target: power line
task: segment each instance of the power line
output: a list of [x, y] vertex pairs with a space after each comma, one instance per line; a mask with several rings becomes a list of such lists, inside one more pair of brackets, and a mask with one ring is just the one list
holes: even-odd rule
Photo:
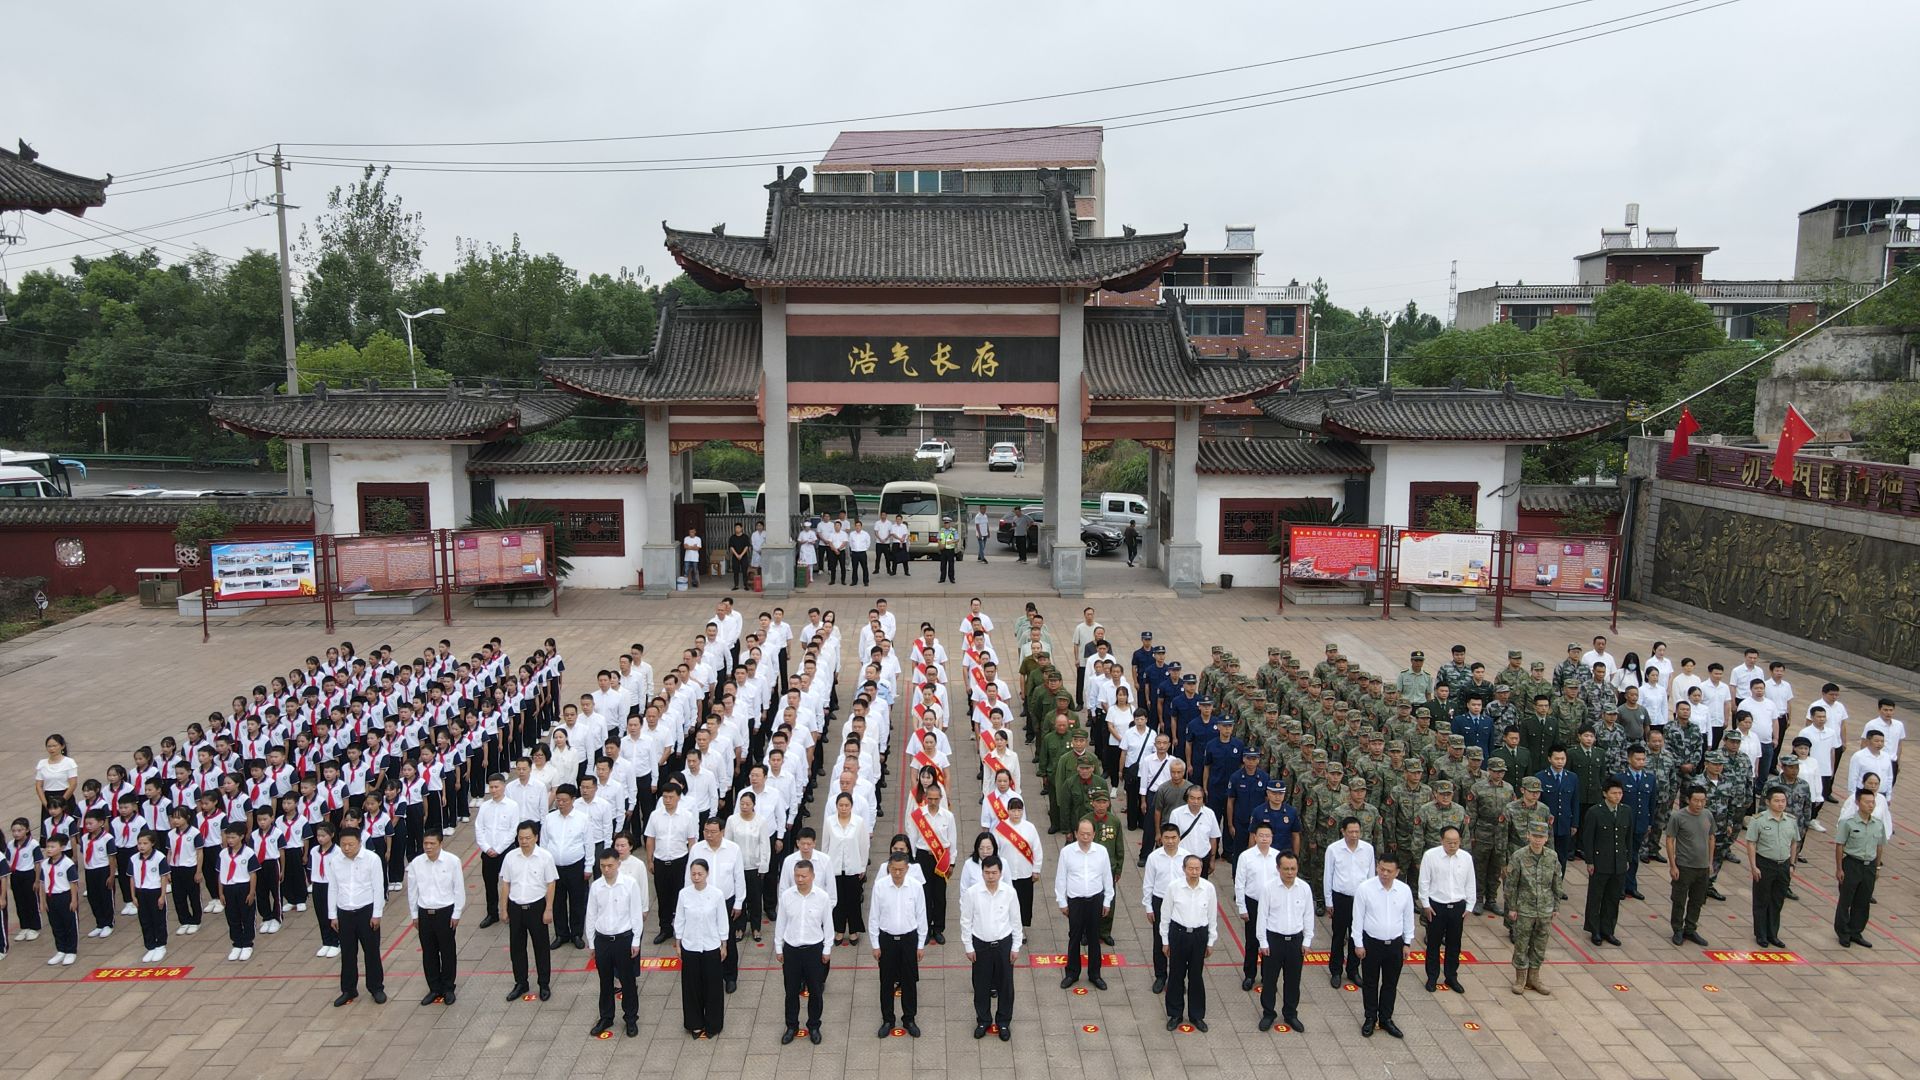
[[1210, 70], [1055, 93], [936, 108], [813, 121], [635, 135], [570, 138], [435, 142], [289, 142], [284, 145], [329, 148], [441, 148], [588, 144], [743, 134], [864, 123], [979, 110], [1099, 94], [1217, 76], [1367, 50], [1545, 14], [1590, 3], [1595, 0], [1570, 0], [1564, 3], [1387, 39]]
[[[1186, 104], [1092, 118], [1050, 127], [1104, 125], [1110, 130], [1124, 130], [1234, 113], [1397, 83], [1519, 57], [1650, 26], [1741, 2], [1729, 0], [1695, 8], [1702, 0], [1681, 1], [1577, 27], [1441, 57], [1289, 87]], [[811, 150], [651, 159], [616, 159], [551, 162], [528, 161], [496, 163], [431, 159], [399, 159], [379, 162], [396, 171], [488, 174], [689, 172], [737, 168], [759, 168], [798, 158], [818, 158], [825, 150]], [[1007, 139], [983, 139], [946, 134], [934, 139], [904, 140], [871, 148], [962, 146], [972, 148], [1039, 141], [1059, 137], [1057, 131], [1009, 127]], [[366, 159], [303, 154], [292, 159], [315, 167], [363, 169]], [[1558, 41], [1548, 40], [1604, 26], [1614, 27]], [[1636, 23], [1630, 21], [1678, 8], [1692, 8]], [[1546, 41], [1531, 48], [1501, 53], [1504, 49]], [[1477, 56], [1481, 58], [1456, 64], [1449, 62]]]
[[128, 195], [215, 181], [240, 179], [264, 170], [258, 167], [251, 167], [240, 172], [231, 174], [217, 174], [170, 183], [116, 190], [109, 192], [116, 198], [123, 197]]
[[[79, 239], [39, 245], [21, 249], [13, 254], [22, 255], [85, 243], [97, 242], [100, 238], [87, 236], [64, 227], [55, 218], [49, 217], [42, 222]], [[232, 208], [221, 207], [142, 226], [141, 229], [158, 229], [227, 213]], [[90, 221], [85, 218], [75, 218], [78, 222], [125, 234], [142, 235], [138, 230], [117, 228], [97, 220]]]
[[[156, 243], [164, 243], [171, 240], [226, 228], [268, 215], [262, 214], [251, 214], [239, 220], [225, 222], [199, 229], [192, 230], [169, 237], [157, 238], [151, 242], [109, 246], [106, 252], [89, 254], [80, 254], [18, 265], [18, 269], [28, 269], [67, 262], [71, 258], [98, 258], [105, 254], [119, 253], [136, 248], [151, 248]], [[104, 244], [108, 238], [102, 238], [99, 242]]]

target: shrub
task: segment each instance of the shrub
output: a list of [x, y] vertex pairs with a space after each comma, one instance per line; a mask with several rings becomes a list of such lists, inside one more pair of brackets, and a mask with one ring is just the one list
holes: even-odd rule
[[1475, 532], [1479, 527], [1475, 510], [1459, 497], [1449, 495], [1436, 500], [1429, 508], [1425, 526], [1427, 530], [1438, 532]]
[[203, 542], [222, 538], [230, 534], [237, 524], [234, 518], [216, 505], [196, 505], [183, 514], [172, 535], [176, 544], [197, 546]]
[[368, 505], [368, 519], [362, 523], [363, 531], [370, 534], [394, 534], [413, 531], [412, 518], [405, 505], [397, 499], [377, 499]]
[[856, 459], [844, 454], [831, 453], [819, 458], [806, 458], [800, 464], [799, 476], [802, 481], [843, 484], [858, 489], [877, 490], [889, 482], [899, 480], [932, 480], [935, 475], [932, 461], [917, 460], [910, 455], [868, 456]]

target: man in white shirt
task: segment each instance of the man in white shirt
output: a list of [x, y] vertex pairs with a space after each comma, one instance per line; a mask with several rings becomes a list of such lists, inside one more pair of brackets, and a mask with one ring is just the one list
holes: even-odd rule
[[462, 864], [457, 857], [443, 853], [439, 835], [428, 832], [421, 837], [423, 852], [410, 861], [406, 870], [407, 897], [409, 909], [420, 944], [427, 991], [421, 1006], [431, 1005], [437, 1000], [449, 1005], [454, 1003], [457, 978], [457, 953], [455, 931], [464, 908], [466, 889]]
[[501, 880], [506, 884], [511, 961], [515, 982], [507, 995], [507, 1002], [519, 1001], [528, 994], [528, 949], [531, 944], [537, 966], [539, 997], [542, 1002], [550, 998], [551, 963], [549, 941], [558, 875], [550, 852], [538, 845], [540, 826], [535, 820], [521, 822], [516, 831], [516, 846], [506, 853], [502, 863]]
[[951, 811], [944, 809], [942, 791], [936, 787], [928, 792], [926, 802], [909, 813], [907, 826], [903, 831], [908, 835], [910, 846], [923, 873], [930, 929], [929, 937], [935, 944], [944, 944], [947, 875], [952, 871], [957, 843], [957, 824]]
[[1855, 750], [1849, 761], [1847, 792], [1857, 792], [1863, 785], [1864, 777], [1869, 773], [1877, 773], [1881, 779], [1880, 793], [1882, 798], [1891, 800], [1894, 777], [1894, 761], [1885, 749], [1888, 731], [1871, 720], [1866, 726], [1862, 745]]
[[[1900, 747], [1906, 735], [1905, 723], [1895, 715], [1896, 704], [1892, 698], [1882, 697], [1877, 702], [1878, 714], [1866, 723], [1863, 729], [1882, 732], [1884, 750], [1892, 765], [1892, 773], [1888, 780], [1897, 779]], [[1890, 785], [1882, 790], [1883, 798], [1891, 796]], [[1852, 790], [1858, 790], [1856, 785]]]
[[1205, 959], [1210, 956], [1218, 933], [1218, 901], [1214, 885], [1202, 876], [1203, 860], [1189, 853], [1182, 861], [1183, 880], [1169, 888], [1162, 906], [1160, 933], [1168, 959], [1169, 975], [1165, 996], [1169, 1032], [1180, 1027], [1183, 1009], [1195, 1028], [1203, 1033], [1207, 1031], [1204, 974]]
[[1728, 675], [1728, 680], [1737, 701], [1743, 699], [1751, 693], [1751, 683], [1755, 680], [1764, 680], [1767, 673], [1765, 669], [1760, 663], [1760, 655], [1757, 649], [1749, 647], [1745, 649], [1743, 662], [1735, 667]]
[[654, 944], [662, 944], [671, 934], [679, 894], [685, 882], [685, 856], [699, 835], [699, 817], [684, 805], [682, 791], [677, 781], [669, 781], [663, 786], [658, 804], [648, 819], [643, 833], [649, 869], [656, 883], [661, 928], [654, 939]]
[[1341, 841], [1325, 849], [1322, 895], [1331, 914], [1333, 935], [1330, 943], [1329, 972], [1330, 985], [1337, 990], [1344, 981], [1358, 983], [1360, 974], [1359, 953], [1354, 949], [1350, 931], [1354, 924], [1354, 898], [1361, 885], [1372, 878], [1376, 870], [1376, 856], [1372, 843], [1362, 840], [1358, 820], [1348, 819], [1342, 822]]
[[1404, 1037], [1392, 1019], [1406, 946], [1413, 944], [1415, 929], [1414, 901], [1410, 889], [1398, 879], [1398, 859], [1390, 853], [1381, 855], [1376, 862], [1376, 874], [1358, 887], [1354, 898], [1351, 940], [1362, 963], [1361, 988], [1365, 1018], [1360, 1030], [1363, 1037], [1371, 1037], [1376, 1027], [1395, 1038]]
[[1460, 834], [1457, 828], [1449, 826], [1442, 830], [1441, 844], [1423, 853], [1419, 871], [1419, 896], [1428, 920], [1425, 967], [1427, 992], [1433, 992], [1439, 979], [1443, 978], [1448, 988], [1457, 993], [1466, 992], [1458, 980], [1459, 951], [1465, 916], [1473, 912], [1479, 895], [1472, 855], [1460, 849]]
[[1202, 857], [1210, 870], [1212, 860], [1217, 851], [1221, 831], [1218, 819], [1213, 809], [1205, 804], [1205, 790], [1196, 784], [1185, 788], [1186, 802], [1169, 813], [1168, 821], [1180, 831], [1182, 849]]
[[961, 931], [967, 960], [973, 964], [972, 977], [976, 1023], [973, 1036], [977, 1041], [996, 1028], [1000, 1041], [1010, 1041], [1012, 1012], [1015, 992], [1012, 970], [1025, 941], [1017, 897], [1001, 883], [1002, 869], [998, 856], [989, 856], [981, 862], [981, 883], [971, 886], [961, 898]]
[[987, 562], [985, 553], [987, 540], [993, 533], [993, 524], [984, 506], [979, 506], [971, 520], [974, 535], [976, 542], [976, 559], [983, 564]]
[[1592, 647], [1583, 654], [1580, 660], [1581, 668], [1590, 671], [1595, 663], [1605, 663], [1605, 673], [1610, 675], [1620, 668], [1613, 655], [1607, 649], [1607, 638], [1601, 635], [1592, 638]]
[[[889, 854], [886, 872], [874, 886], [867, 924], [873, 934], [872, 951], [880, 970], [879, 985], [882, 1019], [878, 1035], [883, 1038], [891, 1036], [896, 1016], [895, 999], [898, 995], [898, 1015], [908, 1036], [919, 1039], [921, 1031], [916, 1023], [918, 964], [924, 956], [928, 927], [924, 893], [920, 885], [909, 880], [907, 874], [910, 861], [904, 851]], [[963, 896], [962, 925], [967, 926], [965, 903]]]
[[1093, 823], [1083, 818], [1076, 826], [1075, 841], [1063, 848], [1056, 870], [1055, 892], [1057, 905], [1069, 923], [1068, 952], [1061, 987], [1067, 989], [1080, 979], [1083, 951], [1090, 984], [1103, 992], [1108, 987], [1100, 973], [1102, 960], [1099, 921], [1111, 911], [1115, 888], [1107, 849], [1093, 845]]
[[1270, 823], [1262, 822], [1253, 829], [1253, 844], [1236, 857], [1234, 876], [1234, 894], [1237, 912], [1243, 920], [1244, 947], [1242, 991], [1251, 991], [1256, 977], [1260, 943], [1259, 918], [1259, 898], [1265, 891], [1268, 880], [1277, 873], [1272, 840], [1273, 831]]
[[[1724, 667], [1716, 662], [1709, 665], [1707, 681], [1699, 686], [1703, 708], [1694, 710], [1692, 723], [1706, 734], [1708, 748], [1714, 748], [1726, 727], [1730, 723], [1736, 691], [1735, 685], [1727, 681]], [[1675, 698], [1675, 704], [1687, 698]]]
[[507, 783], [502, 775], [495, 774], [488, 779], [486, 798], [482, 800], [474, 815], [474, 843], [481, 853], [481, 866], [486, 909], [486, 915], [478, 926], [483, 930], [500, 922], [499, 889], [500, 870], [505, 853], [514, 845], [518, 823], [523, 819], [520, 805], [506, 797]]
[[546, 786], [539, 780], [532, 777], [530, 757], [521, 756], [514, 762], [514, 779], [504, 784], [504, 796], [518, 806], [518, 816], [517, 821], [543, 821], [548, 811], [549, 797]]
[[637, 961], [641, 950], [640, 939], [647, 905], [645, 888], [638, 880], [620, 873], [620, 857], [610, 849], [599, 857], [600, 873], [590, 885], [583, 930], [592, 949], [599, 978], [598, 1019], [591, 1032], [595, 1039], [610, 1032], [613, 1024], [616, 982], [621, 995], [627, 1038], [638, 1035]]
[[380, 943], [380, 922], [387, 890], [381, 858], [363, 848], [360, 830], [349, 828], [341, 829], [336, 847], [328, 857], [328, 916], [334, 930], [339, 933], [341, 962], [340, 993], [333, 1003], [336, 1008], [346, 1005], [357, 999], [360, 961], [364, 955], [367, 988], [376, 1005], [386, 1003]]
[[552, 924], [557, 942], [571, 942], [577, 950], [586, 948], [583, 926], [590, 874], [593, 866], [591, 833], [593, 827], [589, 813], [576, 805], [577, 789], [571, 784], [561, 784], [554, 791], [555, 809], [547, 814], [541, 830], [540, 845], [553, 855], [558, 877]]
[[[1838, 798], [1831, 794], [1832, 766], [1844, 748], [1843, 738], [1826, 706], [1816, 702], [1808, 707], [1807, 723], [1792, 735], [1792, 740], [1807, 739], [1810, 745], [1808, 756], [1803, 763], [1801, 775], [1810, 785], [1815, 803], [1813, 810], [1816, 820], [1820, 809], [1826, 802], [1839, 802]], [[1813, 826], [1824, 832], [1824, 827], [1814, 820]]]
[[1304, 952], [1311, 947], [1314, 927], [1314, 904], [1310, 886], [1298, 877], [1300, 866], [1298, 856], [1288, 850], [1277, 855], [1277, 876], [1267, 879], [1260, 900], [1259, 940], [1258, 949], [1261, 959], [1261, 1015], [1257, 1029], [1265, 1033], [1275, 1024], [1276, 983], [1283, 981], [1279, 1017], [1292, 1032], [1305, 1032], [1297, 1013]]
[[1766, 694], [1766, 679], [1752, 680], [1747, 698], [1736, 705], [1735, 712], [1745, 711], [1753, 717], [1752, 734], [1759, 743], [1758, 771], [1755, 775], [1762, 780], [1769, 776], [1774, 752], [1776, 730], [1783, 719], [1780, 706]]
[[1168, 890], [1182, 875], [1181, 867], [1187, 854], [1181, 847], [1178, 829], [1168, 822], [1162, 825], [1159, 832], [1160, 845], [1147, 856], [1142, 876], [1141, 901], [1143, 909], [1147, 911], [1149, 924], [1153, 935], [1151, 950], [1154, 970], [1153, 993], [1159, 994], [1164, 991], [1168, 977], [1167, 958], [1160, 932], [1162, 911]]
[[793, 886], [782, 893], [778, 904], [774, 942], [774, 958], [783, 968], [785, 991], [785, 1029], [780, 1039], [782, 1046], [793, 1042], [799, 1032], [799, 1003], [804, 990], [808, 1004], [806, 1031], [809, 1041], [817, 1045], [822, 1041], [821, 1018], [824, 1005], [824, 990], [831, 953], [831, 901], [824, 891], [815, 887], [815, 873], [811, 861], [795, 858]]

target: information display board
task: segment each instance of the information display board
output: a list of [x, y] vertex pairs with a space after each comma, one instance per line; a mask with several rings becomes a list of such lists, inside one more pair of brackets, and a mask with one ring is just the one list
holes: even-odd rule
[[547, 577], [544, 530], [537, 528], [511, 530], [455, 532], [452, 538], [454, 587], [538, 583]]
[[317, 596], [318, 590], [314, 539], [278, 541], [214, 542], [208, 546], [213, 596], [218, 601], [247, 600]]
[[1293, 525], [1289, 529], [1289, 554], [1288, 577], [1302, 581], [1369, 582], [1378, 580], [1381, 532], [1379, 528]]
[[1443, 586], [1480, 589], [1492, 588], [1495, 535], [1479, 533], [1443, 533], [1404, 531], [1397, 533], [1396, 582], [1401, 585], [1418, 586]]
[[436, 587], [434, 538], [431, 534], [346, 537], [334, 540], [335, 571], [336, 592], [347, 595], [431, 589]]
[[1514, 536], [1507, 585], [1513, 591], [1580, 593], [1603, 597], [1610, 593], [1613, 551], [1612, 546], [1604, 540], [1524, 536]]

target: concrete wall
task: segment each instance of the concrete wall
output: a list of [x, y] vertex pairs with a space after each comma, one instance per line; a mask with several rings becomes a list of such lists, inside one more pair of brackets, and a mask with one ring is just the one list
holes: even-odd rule
[[1653, 588], [1657, 542], [1663, 509], [1671, 503], [1683, 503], [1733, 513], [1793, 522], [1822, 530], [1855, 534], [1913, 545], [1920, 554], [1920, 519], [1731, 489], [1656, 478], [1657, 465], [1669, 447], [1665, 438], [1636, 437], [1629, 440], [1628, 475], [1638, 483], [1637, 506], [1633, 507], [1626, 597], [1709, 621], [1715, 633], [1739, 641], [1794, 649], [1839, 665], [1863, 670], [1906, 687], [1920, 688], [1920, 678], [1911, 670], [1865, 657], [1854, 651], [1803, 638], [1716, 613], [1678, 599], [1656, 594]]
[[464, 469], [468, 447], [436, 441], [338, 441], [327, 445], [328, 462], [325, 472], [327, 487], [324, 497], [331, 502], [331, 531], [339, 535], [360, 532], [358, 485], [362, 483], [428, 483], [430, 524], [434, 528], [456, 528], [467, 519], [468, 485]]
[[1471, 482], [1479, 484], [1478, 519], [1483, 529], [1511, 527], [1514, 520], [1508, 509], [1509, 502], [1517, 509], [1517, 490], [1508, 491], [1506, 497], [1496, 494], [1505, 484], [1517, 487], [1518, 473], [1511, 467], [1523, 448], [1500, 443], [1409, 442], [1368, 445], [1375, 467], [1370, 488], [1369, 524], [1409, 525], [1410, 484], [1417, 482]]
[[644, 478], [636, 475], [595, 475], [587, 476], [502, 476], [495, 479], [496, 498], [504, 502], [519, 499], [549, 500], [564, 499], [620, 500], [623, 507], [624, 554], [620, 556], [573, 556], [570, 560], [573, 570], [563, 583], [569, 588], [617, 589], [635, 587], [645, 533]]
[[1879, 282], [1883, 272], [1888, 232], [1884, 227], [1870, 232], [1854, 232], [1844, 236], [1835, 236], [1839, 207], [1801, 215], [1798, 222], [1794, 277], [1797, 281], [1838, 279], [1856, 282]]
[[1220, 504], [1223, 499], [1265, 499], [1310, 498], [1329, 499], [1338, 504], [1344, 497], [1344, 476], [1241, 476], [1201, 475], [1198, 486], [1199, 507], [1194, 531], [1202, 549], [1201, 567], [1204, 583], [1216, 584], [1222, 572], [1233, 574], [1235, 587], [1274, 587], [1278, 585], [1280, 565], [1272, 554], [1220, 555]]
[[1842, 441], [1852, 437], [1852, 412], [1854, 405], [1880, 396], [1902, 384], [1896, 381], [1920, 378], [1920, 327], [1828, 327], [1775, 358], [1772, 375], [1758, 384], [1754, 425], [1758, 438], [1777, 438], [1788, 402], [1793, 404], [1824, 440]]

